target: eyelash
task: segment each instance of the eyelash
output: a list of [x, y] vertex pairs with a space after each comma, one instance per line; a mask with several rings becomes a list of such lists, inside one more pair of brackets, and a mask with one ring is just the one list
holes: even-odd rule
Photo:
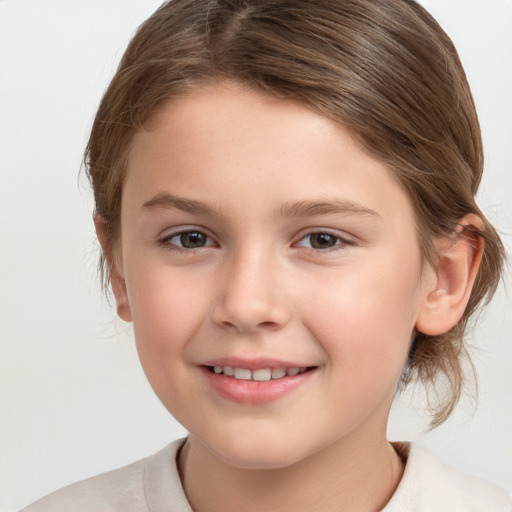
[[203, 249], [206, 247], [210, 247], [215, 245], [215, 243], [207, 243], [199, 247], [191, 248], [193, 247], [184, 247], [172, 242], [173, 239], [187, 235], [195, 234], [199, 235], [204, 236], [207, 242], [213, 242], [212, 238], [199, 229], [187, 229], [178, 232], [172, 233], [157, 241], [157, 245], [161, 246], [171, 251], [186, 253], [188, 253], [197, 249]]
[[[212, 238], [199, 229], [188, 229], [173, 233], [172, 233], [157, 241], [157, 245], [164, 247], [171, 251], [186, 253], [200, 249], [211, 247], [216, 245]], [[353, 241], [348, 240], [339, 235], [331, 233], [325, 230], [319, 230], [310, 232], [309, 232], [300, 238], [298, 242], [293, 244], [294, 247], [304, 247], [310, 250], [323, 253], [340, 250], [346, 247], [356, 245]], [[207, 243], [198, 247], [184, 247], [172, 242], [173, 239], [180, 237], [180, 242], [183, 243], [181, 237], [188, 234], [189, 235], [194, 234], [204, 236]], [[333, 238], [335, 242], [335, 244], [329, 247], [323, 248], [302, 245], [301, 242], [309, 239], [311, 244], [311, 238], [319, 235], [326, 235]]]
[[299, 242], [293, 245], [300, 247], [306, 247], [300, 243], [308, 239], [309, 239], [311, 245], [311, 238], [315, 236], [322, 235], [327, 235], [327, 237], [331, 237], [335, 242], [335, 244], [329, 247], [322, 248], [314, 247], [307, 247], [308, 249], [320, 252], [328, 252], [333, 251], [340, 250], [348, 246], [355, 245], [353, 242], [337, 234], [332, 233], [328, 231], [317, 230], [317, 231], [309, 232], [299, 240]]

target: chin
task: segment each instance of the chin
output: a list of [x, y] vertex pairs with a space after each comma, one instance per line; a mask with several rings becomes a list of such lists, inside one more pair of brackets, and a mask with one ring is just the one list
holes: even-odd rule
[[241, 469], [262, 470], [272, 470], [281, 469], [292, 466], [308, 456], [300, 450], [302, 444], [298, 444], [290, 438], [285, 438], [275, 439], [271, 436], [256, 435], [249, 433], [248, 435], [242, 436], [230, 436], [223, 439], [207, 440], [211, 442], [202, 441], [213, 454], [225, 463]]
[[234, 449], [228, 452], [215, 453], [223, 462], [237, 468], [251, 470], [274, 470], [283, 469], [292, 466], [300, 460], [296, 453], [292, 455], [284, 453], [277, 453], [272, 450], [266, 450], [268, 451], [245, 449], [246, 450]]

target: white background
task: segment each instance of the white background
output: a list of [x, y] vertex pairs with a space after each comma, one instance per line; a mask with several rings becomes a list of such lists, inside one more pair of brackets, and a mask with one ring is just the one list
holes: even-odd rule
[[[0, 511], [14, 510], [67, 483], [119, 466], [154, 452], [184, 432], [154, 397], [137, 362], [129, 327], [115, 320], [113, 308], [102, 297], [95, 271], [97, 252], [91, 219], [92, 203], [85, 178], [78, 175], [83, 148], [98, 101], [127, 42], [136, 27], [160, 2], [147, 0], [0, 0]], [[512, 336], [511, 303], [503, 288], [473, 337], [475, 359], [480, 376], [480, 399], [476, 413], [468, 399], [449, 422], [431, 434], [423, 434], [428, 418], [423, 408], [404, 396], [391, 415], [390, 438], [419, 440], [452, 464], [512, 489]], [[456, 42], [472, 85], [484, 132], [487, 168], [480, 196], [481, 205], [501, 231], [510, 252], [512, 227], [512, 0], [428, 0], [423, 1]]]

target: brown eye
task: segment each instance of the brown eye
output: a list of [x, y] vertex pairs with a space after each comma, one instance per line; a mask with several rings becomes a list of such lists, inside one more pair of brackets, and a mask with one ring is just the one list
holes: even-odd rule
[[172, 246], [183, 249], [195, 249], [202, 248], [208, 246], [213, 245], [213, 241], [205, 234], [199, 231], [192, 231], [184, 231], [170, 236], [166, 238], [163, 242]]
[[315, 232], [307, 235], [302, 238], [295, 246], [304, 247], [317, 250], [325, 250], [330, 249], [335, 247], [341, 249], [350, 244], [350, 242], [348, 242], [339, 236], [326, 232]]
[[335, 246], [338, 242], [340, 238], [328, 233], [314, 233], [309, 235], [308, 234], [309, 243], [312, 248], [317, 249], [327, 249]]
[[181, 233], [179, 236], [180, 245], [185, 248], [190, 248], [190, 249], [202, 247], [206, 245], [207, 237], [203, 233], [199, 232], [192, 231], [190, 232]]

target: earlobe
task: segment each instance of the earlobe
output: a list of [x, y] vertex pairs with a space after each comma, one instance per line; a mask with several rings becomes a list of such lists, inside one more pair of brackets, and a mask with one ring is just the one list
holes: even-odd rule
[[94, 221], [97, 237], [109, 269], [110, 282], [116, 302], [116, 308], [118, 316], [127, 322], [132, 320], [131, 312], [128, 298], [126, 285], [122, 271], [122, 261], [112, 253], [112, 249], [108, 241], [105, 222], [101, 216], [95, 216]]
[[436, 245], [439, 255], [436, 266], [433, 270], [435, 274], [434, 285], [426, 291], [424, 301], [416, 323], [416, 330], [424, 334], [433, 336], [442, 334], [447, 332], [456, 325], [463, 315], [471, 294], [471, 291], [477, 275], [482, 256], [484, 244], [482, 237], [477, 234], [483, 230], [482, 220], [474, 214], [467, 214], [460, 222], [455, 232], [449, 237], [438, 241]]

